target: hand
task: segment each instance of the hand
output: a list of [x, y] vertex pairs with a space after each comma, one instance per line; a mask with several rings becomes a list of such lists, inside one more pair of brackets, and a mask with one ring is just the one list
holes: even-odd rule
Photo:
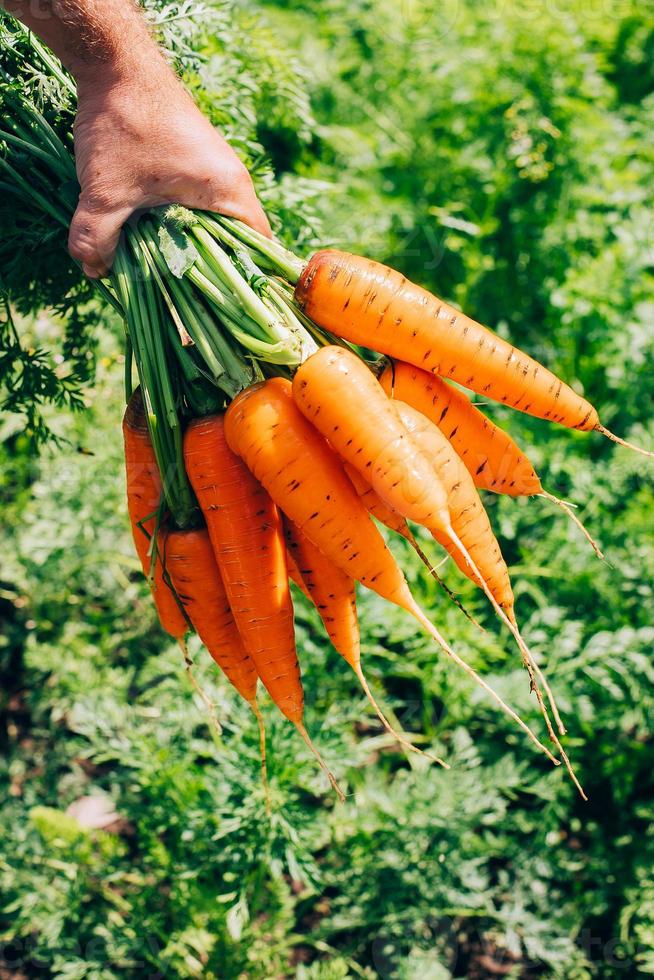
[[162, 61], [159, 69], [113, 77], [107, 82], [78, 78], [79, 107], [75, 124], [75, 157], [81, 195], [70, 229], [69, 248], [71, 255], [82, 263], [85, 273], [94, 279], [107, 274], [112, 264], [122, 225], [135, 210], [168, 203], [178, 203], [187, 207], [210, 210], [238, 218], [269, 237], [271, 228], [255, 193], [249, 173], [225, 140], [202, 114], [177, 78]]

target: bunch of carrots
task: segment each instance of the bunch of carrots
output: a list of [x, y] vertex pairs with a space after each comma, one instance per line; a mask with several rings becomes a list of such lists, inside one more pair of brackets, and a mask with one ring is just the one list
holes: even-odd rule
[[[598, 431], [623, 443], [601, 425], [594, 407], [536, 361], [388, 267], [337, 250], [316, 253], [295, 278], [292, 301], [299, 316], [326, 340], [290, 371], [281, 370], [244, 388], [224, 409], [188, 420], [183, 437], [183, 465], [199, 509], [194, 527], [176, 530], [166, 507], [140, 390], [131, 395], [124, 421], [128, 500], [135, 543], [164, 629], [181, 643], [192, 628], [259, 720], [264, 760], [265, 740], [256, 698], [259, 679], [281, 712], [295, 725], [340, 795], [336, 782], [310, 740], [303, 721], [303, 688], [295, 642], [290, 580], [314, 603], [331, 642], [355, 673], [383, 724], [408, 750], [421, 751], [392, 728], [369, 689], [362, 667], [355, 592], [357, 582], [410, 613], [451, 659], [472, 676], [555, 765], [563, 761], [582, 796], [583, 792], [559, 738], [566, 733], [550, 688], [520, 633], [508, 570], [478, 491], [482, 489], [515, 496], [540, 495], [562, 506], [601, 553], [567, 504], [545, 491], [527, 455], [452, 382], [533, 415], [585, 431]], [[418, 605], [377, 524], [405, 537], [421, 554], [408, 521], [426, 528], [468, 578], [481, 588], [517, 643], [552, 744], [552, 751], [454, 650]], [[254, 248], [268, 250], [270, 245], [245, 228], [243, 233]], [[361, 348], [383, 354], [384, 358], [366, 359]]]
[[[303, 691], [295, 643], [289, 577], [315, 604], [331, 642], [354, 671], [387, 730], [394, 731], [369, 690], [362, 667], [355, 595], [356, 581], [406, 610], [451, 658], [481, 685], [556, 765], [563, 761], [583, 795], [559, 738], [566, 733], [550, 688], [520, 633], [509, 574], [478, 491], [545, 498], [561, 507], [602, 554], [569, 505], [544, 489], [527, 455], [464, 394], [463, 388], [535, 416], [625, 443], [602, 425], [593, 406], [543, 366], [446, 303], [379, 263], [338, 251], [322, 250], [305, 262], [282, 245], [225, 216], [175, 207], [154, 209], [127, 224], [110, 277], [96, 283], [103, 298], [126, 320], [126, 412], [124, 423], [129, 511], [136, 547], [164, 629], [180, 642], [193, 629], [259, 720], [263, 761], [266, 744], [256, 696], [259, 681], [316, 754], [303, 722]], [[0, 124], [0, 174], [3, 190], [32, 223], [66, 232], [78, 197], [69, 121], [75, 113], [76, 86], [56, 57], [6, 14], [0, 15], [5, 38], [0, 84], [5, 113]], [[378, 525], [405, 537], [428, 565], [408, 522], [425, 527], [466, 576], [482, 589], [517, 643], [550, 737], [551, 751], [452, 648], [416, 603]], [[57, 110], [44, 114], [41, 95], [47, 87], [30, 81], [47, 78]], [[407, 749], [418, 751], [401, 733], [392, 732]], [[132, 392], [132, 364], [140, 385]]]

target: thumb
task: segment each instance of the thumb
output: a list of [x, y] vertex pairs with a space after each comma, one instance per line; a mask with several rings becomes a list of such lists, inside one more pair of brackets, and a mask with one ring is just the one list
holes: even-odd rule
[[70, 224], [68, 246], [71, 256], [82, 264], [85, 274], [92, 278], [100, 278], [107, 274], [112, 265], [122, 226], [132, 213], [132, 209], [127, 207], [104, 209], [93, 208], [81, 199]]

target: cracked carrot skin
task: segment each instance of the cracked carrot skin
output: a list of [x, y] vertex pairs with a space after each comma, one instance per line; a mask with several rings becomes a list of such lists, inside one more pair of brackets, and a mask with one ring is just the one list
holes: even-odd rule
[[[129, 400], [122, 423], [124, 442], [128, 510], [134, 543], [145, 577], [149, 578], [151, 565], [150, 540], [155, 531], [156, 518], [152, 516], [158, 509], [162, 496], [162, 486], [154, 452], [148, 432], [144, 408], [140, 389], [136, 389]], [[181, 640], [190, 628], [171, 590], [164, 580], [161, 560], [157, 558], [154, 568], [154, 574], [151, 591], [160, 622], [164, 630], [176, 639]]]
[[212, 657], [241, 696], [249, 703], [255, 701], [258, 678], [254, 664], [244, 647], [232, 613], [207, 529], [170, 531], [164, 533], [162, 547], [168, 572], [175, 590], [191, 621], [195, 630]]
[[425, 526], [435, 525], [445, 528], [449, 525], [447, 498], [442, 484], [398, 417], [379, 382], [363, 361], [351, 351], [338, 346], [327, 346], [318, 350], [297, 369], [293, 382], [293, 397], [303, 415], [318, 429], [344, 461], [355, 469], [369, 483], [385, 504], [405, 517]]
[[322, 437], [300, 412], [292, 397], [291, 383], [284, 379], [277, 378], [249, 387], [233, 401], [226, 413], [225, 432], [229, 447], [241, 457], [288, 518], [335, 564], [350, 576], [388, 600], [413, 612], [415, 605], [402, 573], [344, 471], [342, 462]]
[[191, 421], [184, 438], [184, 455], [187, 472], [204, 516], [227, 596], [244, 646], [253, 661], [259, 676], [274, 702], [288, 719], [297, 724], [302, 723], [304, 700], [295, 643], [293, 611], [289, 588], [285, 545], [280, 513], [268, 494], [226, 442], [224, 416], [216, 415]]
[[591, 404], [539, 363], [478, 323], [388, 267], [368, 259], [335, 250], [325, 250], [315, 254], [306, 265], [295, 289], [295, 297], [304, 312], [318, 325], [349, 341], [378, 351], [398, 360], [407, 361], [432, 373], [454, 381], [482, 395], [532, 415], [573, 428], [588, 431], [600, 427], [597, 412]]
[[355, 584], [353, 579], [330, 560], [286, 517], [284, 527], [288, 551], [292, 556], [310, 598], [317, 610], [334, 647], [350, 666], [356, 668], [360, 661], [360, 636], [356, 604]]
[[516, 497], [543, 493], [543, 488], [531, 462], [510, 436], [475, 406], [465, 394], [439, 377], [405, 362], [399, 361], [388, 365], [380, 377], [380, 382], [387, 395], [405, 402], [431, 420], [448, 439], [465, 465], [478, 488]]
[[[411, 433], [421, 452], [434, 468], [446, 488], [452, 528], [464, 546], [499, 605], [509, 614], [514, 609], [514, 598], [507, 567], [485, 510], [469, 473], [445, 436], [431, 421], [410, 406], [398, 400], [393, 402], [400, 419]], [[480, 584], [465, 558], [449, 537], [436, 527], [428, 527], [434, 537], [446, 549], [462, 572], [476, 584]]]

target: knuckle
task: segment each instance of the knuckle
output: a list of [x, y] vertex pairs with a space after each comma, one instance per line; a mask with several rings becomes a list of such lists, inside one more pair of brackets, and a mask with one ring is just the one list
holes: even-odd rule
[[96, 256], [96, 248], [92, 239], [76, 232], [72, 232], [69, 237], [68, 246], [70, 255], [76, 260], [83, 263], [92, 263]]

